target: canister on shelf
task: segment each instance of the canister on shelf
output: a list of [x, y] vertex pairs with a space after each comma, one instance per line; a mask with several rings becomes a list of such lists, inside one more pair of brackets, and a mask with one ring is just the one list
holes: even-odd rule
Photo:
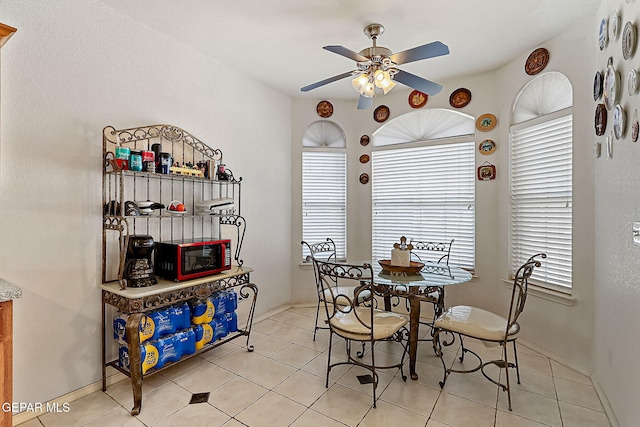
[[160, 173], [165, 174], [169, 174], [170, 172], [170, 168], [172, 164], [172, 161], [171, 154], [167, 152], [161, 152], [160, 155]]
[[120, 168], [127, 170], [129, 167], [130, 152], [130, 148], [126, 147], [115, 147], [115, 156], [116, 162]]
[[156, 171], [155, 158], [155, 153], [152, 151], [142, 151], [142, 156], [143, 170], [147, 172], [151, 172], [152, 173]]
[[129, 162], [129, 166], [130, 170], [139, 172], [142, 171], [142, 158], [141, 151], [139, 150], [131, 150], [130, 155]]

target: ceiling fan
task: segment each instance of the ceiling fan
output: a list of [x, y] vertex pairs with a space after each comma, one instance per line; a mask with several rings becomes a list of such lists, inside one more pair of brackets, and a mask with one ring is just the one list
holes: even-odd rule
[[301, 88], [301, 92], [306, 92], [332, 82], [353, 76], [352, 85], [360, 94], [357, 109], [367, 109], [372, 105], [376, 87], [383, 90], [384, 95], [396, 85], [394, 81], [398, 82], [429, 95], [435, 95], [441, 91], [442, 85], [436, 83], [397, 68], [398, 65], [449, 54], [449, 50], [446, 45], [438, 41], [423, 45], [394, 54], [388, 48], [377, 46], [376, 42], [385, 30], [381, 24], [370, 24], [364, 29], [364, 33], [373, 41], [373, 46], [362, 50], [358, 53], [342, 46], [336, 45], [325, 46], [322, 48], [356, 61], [357, 69], [334, 76]]

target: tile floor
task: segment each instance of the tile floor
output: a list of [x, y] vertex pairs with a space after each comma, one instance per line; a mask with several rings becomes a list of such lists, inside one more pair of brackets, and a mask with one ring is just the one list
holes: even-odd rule
[[[368, 372], [358, 367], [340, 366], [332, 370], [328, 389], [324, 387], [329, 334], [321, 330], [316, 340], [312, 341], [315, 308], [292, 308], [254, 325], [252, 333], [253, 352], [247, 352], [238, 339], [144, 380], [142, 413], [134, 418], [129, 414], [132, 404], [130, 380], [124, 380], [110, 386], [105, 393], [99, 391], [70, 403], [70, 411], [66, 413], [48, 413], [21, 425], [21, 427], [48, 426], [184, 426], [319, 427], [348, 426], [459, 427], [484, 426], [507, 427], [559, 426], [568, 427], [610, 426], [590, 379], [522, 345], [518, 346], [522, 384], [512, 386], [513, 412], [507, 410], [506, 394], [477, 373], [469, 375], [452, 374], [442, 391], [437, 383], [442, 379], [442, 366], [428, 343], [421, 343], [417, 364], [418, 380], [403, 382], [397, 370], [380, 372], [377, 409], [372, 408], [371, 384], [361, 385], [355, 377]], [[401, 355], [398, 343], [381, 343], [376, 348], [376, 361], [395, 360]], [[498, 348], [486, 348], [480, 343], [468, 342], [468, 346], [489, 357]], [[189, 404], [192, 394], [209, 392], [208, 402]], [[331, 357], [344, 355], [344, 343], [336, 339]], [[456, 357], [457, 349], [447, 349], [446, 362], [460, 364]]]

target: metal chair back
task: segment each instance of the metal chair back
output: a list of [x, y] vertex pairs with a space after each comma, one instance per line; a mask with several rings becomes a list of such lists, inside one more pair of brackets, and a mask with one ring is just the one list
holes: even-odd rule
[[431, 261], [448, 265], [450, 256], [451, 247], [454, 242], [454, 239], [446, 242], [438, 242], [418, 240], [411, 238], [410, 243], [412, 246], [412, 256], [422, 262]]

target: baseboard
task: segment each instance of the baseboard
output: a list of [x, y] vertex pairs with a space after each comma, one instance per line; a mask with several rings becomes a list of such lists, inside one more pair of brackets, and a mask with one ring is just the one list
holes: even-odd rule
[[602, 404], [606, 414], [610, 422], [612, 427], [620, 427], [620, 425], [606, 396], [594, 373], [591, 376], [591, 381]]
[[[48, 405], [62, 407], [63, 404], [72, 402], [88, 395], [94, 392], [102, 389], [102, 380], [98, 381], [76, 390], [47, 402], [42, 405], [45, 409]], [[48, 411], [44, 410], [42, 411], [32, 411], [19, 413], [12, 416], [12, 426], [16, 426], [40, 416], [46, 413]], [[107, 387], [129, 377], [119, 372], [117, 372], [107, 378]]]

